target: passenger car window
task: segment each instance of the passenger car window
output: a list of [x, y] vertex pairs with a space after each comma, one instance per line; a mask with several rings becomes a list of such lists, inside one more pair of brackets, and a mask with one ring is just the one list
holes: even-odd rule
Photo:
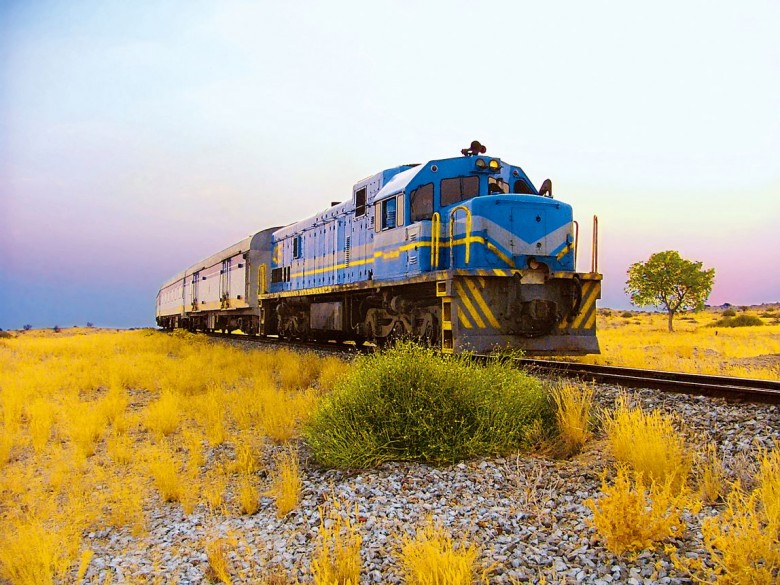
[[462, 177], [448, 178], [442, 180], [440, 187], [441, 192], [440, 197], [440, 202], [442, 206], [448, 206], [479, 195], [479, 177], [475, 176]]
[[433, 212], [433, 184], [429, 183], [419, 187], [413, 191], [410, 196], [410, 200], [411, 222], [423, 220], [431, 219]]

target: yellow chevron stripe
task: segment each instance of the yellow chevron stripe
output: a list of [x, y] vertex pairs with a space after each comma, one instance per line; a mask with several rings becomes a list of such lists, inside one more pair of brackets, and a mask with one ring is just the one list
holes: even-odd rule
[[[500, 324], [485, 301], [483, 296], [472, 279], [466, 279], [466, 283], [477, 303], [485, 316], [487, 317], [488, 321], [493, 328], [500, 329]], [[484, 279], [479, 279], [483, 281], [483, 287], [484, 285]]]
[[573, 245], [572, 243], [568, 243], [558, 254], [557, 257], [556, 255], [557, 260], [561, 260], [565, 254], [569, 252], [572, 249]]
[[479, 277], [478, 279], [480, 283], [480, 285], [483, 289], [485, 286], [485, 282], [486, 284], [485, 278]]
[[584, 291], [580, 314], [577, 317], [572, 324], [572, 328], [580, 328], [588, 315], [593, 310], [595, 310], [595, 301], [600, 287], [596, 284], [590, 285], [584, 284], [583, 287]]
[[583, 329], [592, 329], [595, 327], [596, 321], [597, 312], [598, 311], [594, 310], [586, 321], [585, 326], [584, 324]]
[[473, 327], [466, 316], [465, 315], [463, 311], [459, 310], [457, 310], [458, 314], [458, 317], [460, 324], [464, 326], [465, 328], [470, 329]]
[[455, 281], [455, 286], [463, 306], [465, 306], [471, 316], [479, 328], [484, 328], [485, 324], [481, 317], [469, 298], [467, 293], [460, 282], [461, 281]]

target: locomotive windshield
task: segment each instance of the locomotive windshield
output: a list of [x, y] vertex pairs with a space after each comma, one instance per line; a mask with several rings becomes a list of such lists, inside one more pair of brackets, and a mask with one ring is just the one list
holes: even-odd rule
[[475, 176], [467, 176], [463, 177], [446, 178], [441, 181], [440, 188], [440, 205], [444, 207], [475, 197], [479, 196], [479, 177]]

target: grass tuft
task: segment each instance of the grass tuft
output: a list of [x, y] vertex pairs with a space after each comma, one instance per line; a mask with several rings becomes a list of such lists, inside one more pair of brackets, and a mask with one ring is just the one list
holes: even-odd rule
[[692, 576], [694, 581], [719, 585], [745, 584], [774, 585], [780, 577], [780, 478], [780, 448], [770, 452], [762, 452], [757, 487], [751, 492], [744, 489], [739, 481], [735, 482], [726, 499], [725, 507], [718, 515], [706, 518], [701, 523], [705, 549], [709, 556], [708, 562], [675, 555], [673, 560], [676, 567]]
[[558, 429], [558, 439], [561, 445], [562, 455], [567, 456], [577, 454], [591, 437], [591, 415], [593, 408], [593, 388], [589, 386], [567, 382], [563, 382], [553, 388], [551, 392], [556, 408], [556, 418]]
[[618, 555], [627, 552], [653, 548], [656, 543], [681, 534], [684, 528], [682, 514], [690, 499], [674, 487], [670, 478], [663, 483], [646, 482], [643, 472], [632, 471], [625, 466], [620, 466], [612, 486], [608, 484], [605, 473], [602, 477], [602, 496], [596, 500], [590, 499], [584, 503], [593, 511], [593, 519], [589, 521], [601, 537], [609, 550]]
[[486, 571], [478, 577], [477, 558], [480, 552], [476, 545], [464, 542], [456, 543], [444, 529], [429, 519], [416, 533], [415, 538], [404, 537], [401, 550], [401, 563], [405, 582], [409, 585], [469, 585], [473, 583], [488, 583]]
[[277, 510], [277, 515], [280, 519], [285, 516], [297, 506], [301, 499], [302, 481], [300, 474], [298, 454], [291, 448], [278, 453], [274, 458], [276, 470], [268, 494], [274, 498]]
[[614, 411], [605, 417], [604, 424], [611, 450], [618, 461], [626, 463], [652, 481], [663, 483], [669, 481], [673, 487], [678, 489], [684, 486], [691, 468], [692, 462], [687, 450], [684, 438], [675, 428], [673, 419], [658, 411], [645, 412], [640, 406], [630, 406], [628, 395], [624, 394], [618, 397]]
[[[327, 512], [321, 506], [319, 509], [321, 522], [318, 531], [318, 539], [314, 555], [311, 564], [311, 570], [315, 585], [358, 585], [360, 579], [361, 569], [360, 551], [362, 543], [362, 537], [357, 530], [356, 526], [340, 502], [334, 500]], [[354, 514], [357, 515], [357, 507]]]

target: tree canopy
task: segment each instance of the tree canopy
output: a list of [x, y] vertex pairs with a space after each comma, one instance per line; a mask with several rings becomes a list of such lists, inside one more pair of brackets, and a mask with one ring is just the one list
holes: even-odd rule
[[651, 305], [665, 308], [668, 313], [668, 330], [673, 332], [673, 317], [678, 311], [702, 309], [712, 290], [715, 272], [714, 268], [702, 269], [702, 262], [686, 260], [676, 251], [665, 251], [652, 254], [646, 262], [637, 262], [630, 266], [625, 290], [634, 305], [641, 306]]

